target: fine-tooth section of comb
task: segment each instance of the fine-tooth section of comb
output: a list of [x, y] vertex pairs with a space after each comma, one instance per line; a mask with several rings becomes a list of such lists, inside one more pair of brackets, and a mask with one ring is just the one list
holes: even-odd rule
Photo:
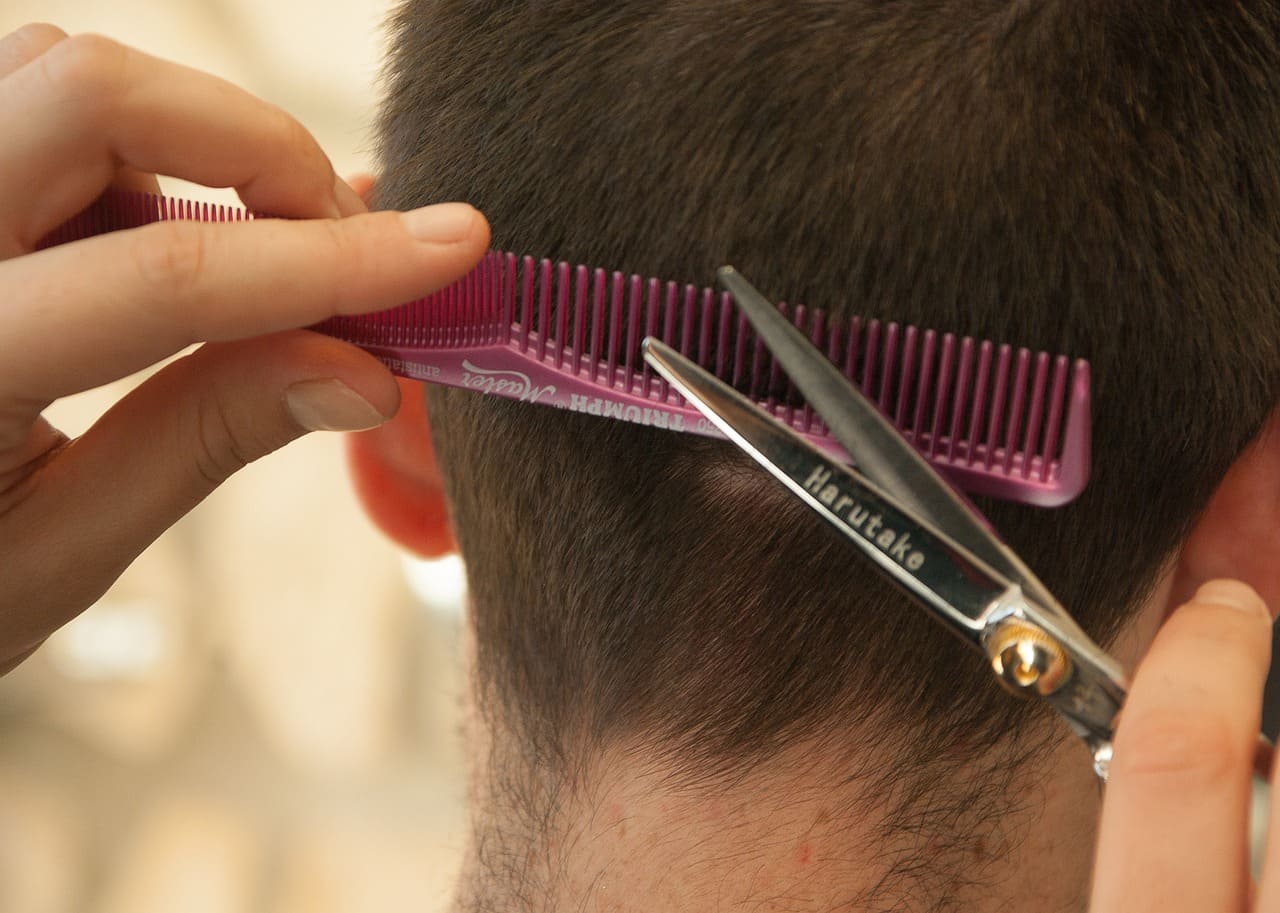
[[169, 198], [143, 192], [109, 191], [88, 208], [51, 232], [37, 244], [37, 250], [110, 232], [135, 228], [161, 221], [239, 222], [253, 219], [255, 215], [239, 207]]
[[[492, 251], [471, 274], [430, 296], [378, 313], [331, 318], [313, 329], [364, 347], [399, 374], [429, 382], [671, 430], [718, 436], [714, 427], [647, 367], [639, 352], [644, 337], [656, 337], [760, 403], [769, 412], [825, 450], [846, 458], [725, 292]], [[834, 317], [818, 308], [780, 304], [779, 309], [862, 390], [930, 461], [968, 492], [1049, 507], [1071, 502], [1088, 482], [1090, 443], [1090, 384], [1088, 363], [861, 317]], [[142, 193], [112, 192], [41, 242], [41, 247], [164, 220], [237, 221], [255, 217], [241, 209], [161, 198]]]

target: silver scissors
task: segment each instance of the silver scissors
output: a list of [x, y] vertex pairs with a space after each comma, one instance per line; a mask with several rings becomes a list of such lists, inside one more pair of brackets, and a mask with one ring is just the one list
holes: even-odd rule
[[[932, 468], [866, 397], [768, 301], [731, 267], [723, 267], [717, 276], [793, 383], [854, 461], [852, 468], [823, 453], [726, 384], [656, 339], [643, 341], [645, 361], [738, 446], [860, 549], [882, 572], [985, 658], [999, 681], [1014, 693], [1047, 701], [1088, 747], [1100, 782], [1107, 781], [1116, 718], [1125, 700], [1128, 682], [1119, 664], [1090, 638], [1036, 576], [998, 536], [978, 509]], [[1255, 775], [1251, 851], [1256, 872], [1265, 835], [1266, 781]]]

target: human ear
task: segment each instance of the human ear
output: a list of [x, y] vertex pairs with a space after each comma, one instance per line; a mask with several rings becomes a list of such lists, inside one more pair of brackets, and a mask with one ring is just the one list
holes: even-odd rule
[[428, 558], [440, 557], [456, 550], [449, 522], [442, 481], [431, 442], [429, 422], [422, 383], [399, 379], [402, 398], [400, 410], [391, 421], [371, 431], [347, 436], [348, 463], [358, 498], [373, 522], [400, 546], [417, 555]]
[[1280, 611], [1280, 408], [1278, 404], [1259, 434], [1241, 454], [1223, 479], [1184, 544], [1178, 563], [1172, 597], [1175, 605], [1185, 601], [1202, 583], [1215, 578], [1233, 578], [1249, 583], [1262, 597], [1274, 615]]
[[[421, 557], [436, 558], [457, 550], [449, 523], [441, 478], [433, 450], [422, 384], [398, 378], [401, 391], [401, 406], [393, 420], [369, 432], [347, 435], [347, 457], [357, 497], [373, 522], [400, 546]], [[376, 178], [360, 172], [348, 178], [347, 184], [369, 205], [376, 189]]]

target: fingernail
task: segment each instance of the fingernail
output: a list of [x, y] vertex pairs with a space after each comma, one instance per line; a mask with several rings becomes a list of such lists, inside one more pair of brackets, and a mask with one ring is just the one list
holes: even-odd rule
[[1200, 586], [1196, 592], [1195, 601], [1197, 602], [1233, 608], [1248, 613], [1260, 615], [1269, 615], [1268, 610], [1264, 602], [1250, 586], [1241, 582], [1232, 580], [1212, 580]]
[[299, 382], [288, 387], [285, 393], [286, 406], [294, 419], [301, 427], [313, 431], [353, 431], [364, 430], [379, 426], [389, 419], [355, 391], [337, 378]]
[[463, 239], [470, 234], [475, 224], [476, 212], [470, 205], [458, 203], [447, 203], [428, 206], [401, 214], [406, 230], [419, 241], [441, 244], [454, 243]]

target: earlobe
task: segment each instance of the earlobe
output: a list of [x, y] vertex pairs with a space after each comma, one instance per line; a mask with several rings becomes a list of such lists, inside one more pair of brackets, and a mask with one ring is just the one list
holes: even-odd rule
[[456, 551], [448, 516], [442, 481], [431, 444], [429, 422], [425, 405], [422, 384], [400, 379], [402, 402], [396, 417], [380, 428], [347, 437], [348, 462], [357, 496], [373, 522], [400, 546], [421, 557], [434, 558]]
[[1250, 584], [1264, 599], [1274, 615], [1280, 611], [1280, 406], [1276, 407], [1262, 431], [1238, 458], [1222, 481], [1185, 543], [1179, 562], [1174, 598], [1180, 600], [1188, 596], [1202, 583], [1215, 578], [1235, 578]]

